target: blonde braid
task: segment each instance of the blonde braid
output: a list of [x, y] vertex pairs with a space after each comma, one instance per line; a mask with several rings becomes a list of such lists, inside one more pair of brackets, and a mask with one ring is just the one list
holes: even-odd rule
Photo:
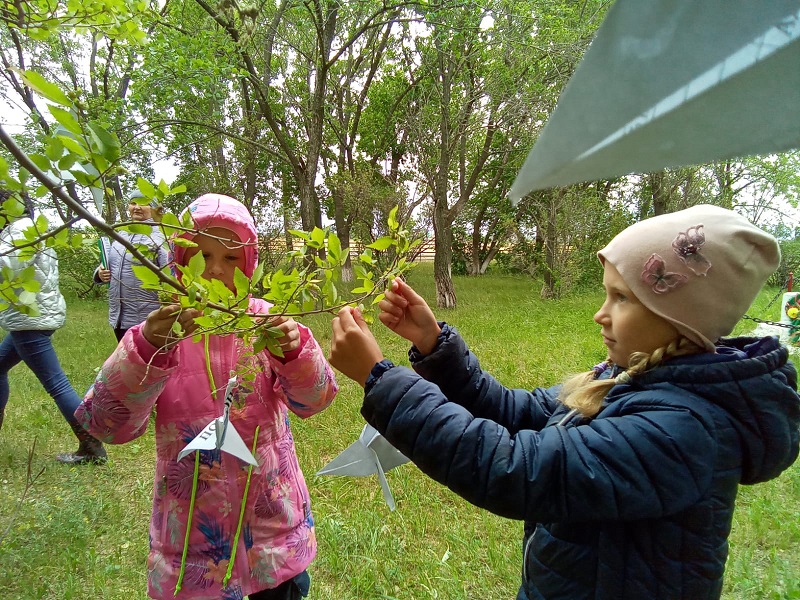
[[594, 417], [599, 411], [603, 401], [612, 388], [616, 385], [630, 382], [632, 378], [660, 365], [668, 359], [684, 355], [699, 353], [705, 350], [686, 338], [682, 336], [665, 346], [658, 348], [651, 353], [636, 352], [631, 355], [628, 368], [615, 378], [611, 378], [600, 380], [596, 379], [596, 371], [591, 371], [575, 375], [565, 381], [558, 399], [568, 407], [576, 410], [586, 417]]

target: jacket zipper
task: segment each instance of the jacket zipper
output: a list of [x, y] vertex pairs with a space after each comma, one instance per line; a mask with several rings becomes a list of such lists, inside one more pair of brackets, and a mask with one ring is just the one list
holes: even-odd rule
[[536, 533], [536, 528], [535, 528], [526, 542], [523, 553], [523, 585], [526, 590], [526, 596], [527, 594], [527, 589], [528, 575], [527, 564], [528, 556], [531, 546], [533, 540]]
[[[527, 594], [528, 571], [527, 566], [528, 557], [536, 532], [536, 527], [534, 529], [527, 541], [526, 541], [523, 552], [523, 569], [522, 573], [523, 581]], [[578, 409], [570, 409], [557, 424], [557, 426], [564, 426], [578, 413]]]

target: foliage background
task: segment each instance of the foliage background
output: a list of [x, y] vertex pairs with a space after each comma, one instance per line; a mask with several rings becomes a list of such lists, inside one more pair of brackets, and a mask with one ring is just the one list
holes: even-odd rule
[[[522, 526], [473, 507], [408, 464], [389, 472], [388, 478], [399, 508], [391, 513], [384, 503], [376, 478], [317, 477], [314, 473], [358, 437], [364, 422], [359, 413], [362, 389], [341, 377], [341, 392], [331, 407], [309, 421], [292, 420], [299, 456], [310, 488], [320, 547], [312, 567], [312, 600], [506, 599], [515, 597], [519, 578]], [[154, 465], [154, 440], [151, 430], [129, 444], [108, 447], [110, 460], [107, 466], [67, 468], [54, 462], [54, 454], [73, 447], [75, 442], [51, 400], [25, 366], [11, 372], [11, 397], [0, 438], [0, 535], [14, 519], [9, 535], [0, 546], [0, 587], [4, 597], [19, 600], [145, 600], [147, 540]], [[525, 388], [556, 383], [573, 370], [588, 368], [604, 357], [602, 341], [591, 317], [603, 298], [596, 288], [558, 301], [543, 300], [529, 278], [496, 273], [483, 278], [455, 277], [462, 302], [457, 310], [437, 311], [437, 316], [457, 326], [487, 369], [508, 385]], [[723, 598], [727, 600], [792, 599], [800, 597], [800, 465], [795, 465], [775, 481], [742, 489], [735, 515]], [[114, 348], [114, 337], [106, 322], [106, 302], [76, 299], [70, 297], [67, 325], [53, 337], [65, 370], [80, 394], [88, 388], [98, 367]], [[46, 469], [19, 512], [16, 505], [25, 484], [27, 452], [35, 438], [37, 445], [32, 467]], [[375, 329], [387, 357], [406, 365], [406, 343], [379, 325]], [[760, 318], [778, 319], [778, 306], [771, 302], [779, 290], [765, 288], [749, 314]], [[421, 265], [408, 278], [430, 303], [435, 295], [430, 265]], [[308, 321], [324, 349], [329, 347], [329, 316]], [[743, 320], [736, 332], [751, 330], [753, 322]]]

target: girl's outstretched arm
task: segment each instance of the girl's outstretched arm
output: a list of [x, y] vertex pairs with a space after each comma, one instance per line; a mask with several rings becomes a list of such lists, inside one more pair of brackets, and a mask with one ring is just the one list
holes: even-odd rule
[[79, 422], [94, 436], [106, 443], [119, 444], [135, 439], [145, 432], [154, 406], [172, 372], [178, 367], [179, 358], [177, 349], [164, 352], [146, 340], [142, 332], [143, 325], [138, 325], [128, 330], [116, 349], [105, 362], [98, 375], [75, 414]]
[[[366, 393], [361, 413], [372, 426], [431, 478], [443, 484], [473, 504], [508, 518], [541, 521], [633, 520], [664, 517], [689, 507], [710, 486], [713, 462], [706, 459], [714, 454], [716, 445], [713, 422], [700, 399], [670, 390], [655, 400], [650, 396], [620, 401], [613, 415], [578, 426], [558, 426], [555, 421], [538, 431], [527, 429], [512, 431], [492, 419], [480, 418], [464, 407], [449, 401], [438, 387], [402, 366], [386, 371]], [[530, 393], [530, 402], [546, 392], [540, 389]]]

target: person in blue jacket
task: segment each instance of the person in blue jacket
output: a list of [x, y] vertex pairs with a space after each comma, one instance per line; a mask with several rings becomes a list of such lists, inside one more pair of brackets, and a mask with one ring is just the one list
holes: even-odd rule
[[604, 269], [605, 301], [595, 315], [609, 360], [559, 386], [529, 391], [505, 387], [484, 371], [454, 327], [437, 321], [425, 301], [404, 282], [395, 279], [381, 304], [380, 321], [413, 344], [409, 354], [413, 370], [394, 365], [385, 358], [357, 309], [343, 308], [334, 320], [330, 364], [365, 387], [362, 416], [428, 475], [472, 503], [505, 517], [524, 520], [522, 581], [517, 600], [552, 599], [719, 599], [738, 484], [754, 484], [775, 478], [797, 459], [800, 410], [795, 369], [776, 338], [728, 337], [781, 259], [777, 241], [731, 210], [704, 205], [638, 222], [619, 234], [598, 255]]

